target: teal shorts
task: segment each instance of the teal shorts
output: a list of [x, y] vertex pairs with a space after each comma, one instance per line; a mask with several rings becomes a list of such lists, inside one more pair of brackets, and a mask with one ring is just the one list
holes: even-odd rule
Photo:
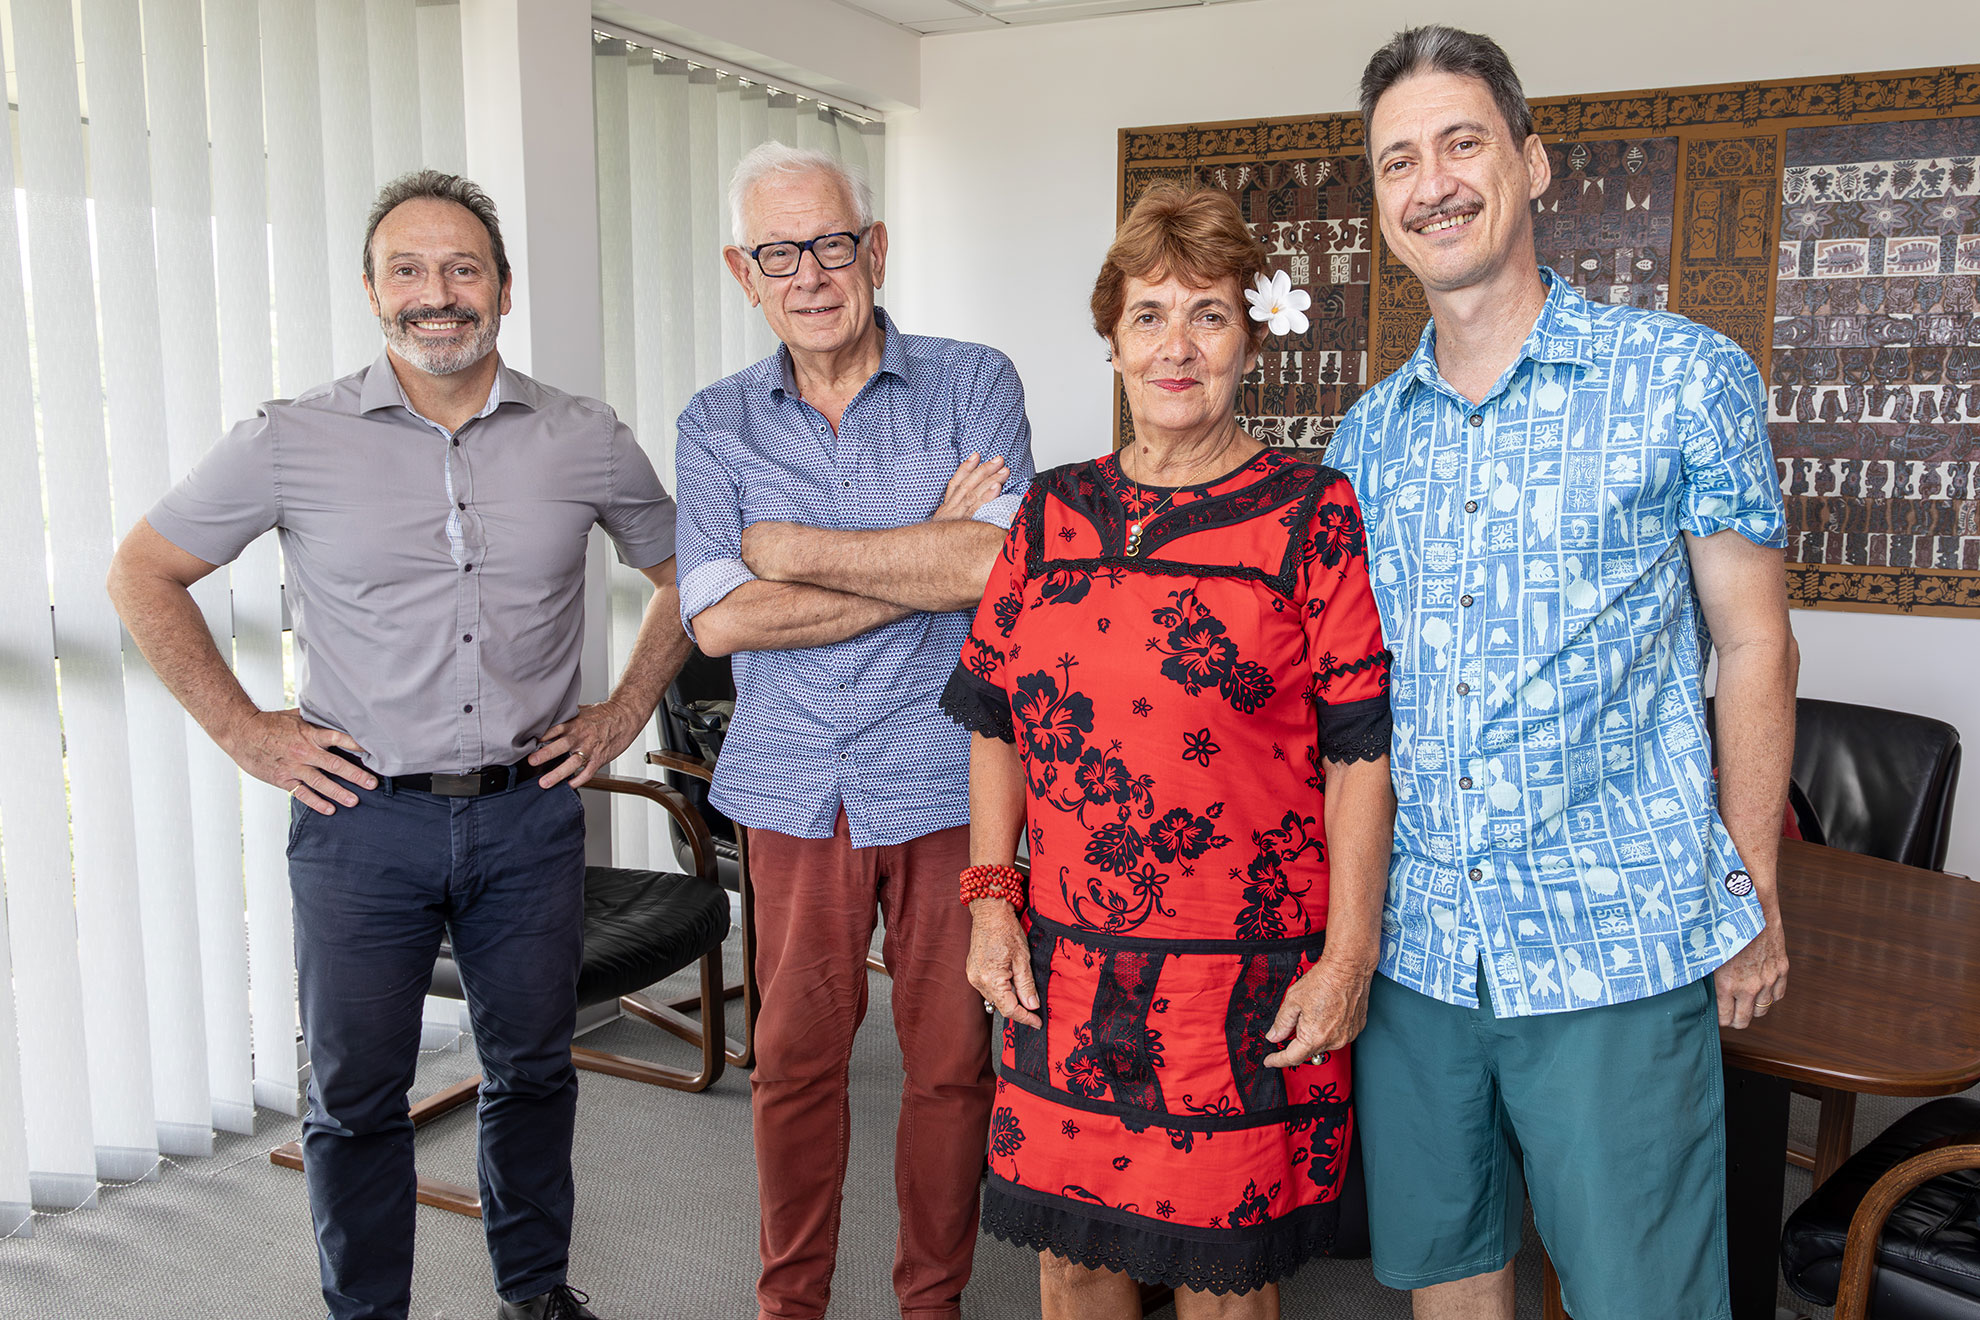
[[1578, 1320], [1721, 1320], [1729, 1315], [1726, 1238], [1724, 1100], [1716, 1005], [1710, 978], [1635, 1002], [1524, 1018], [1496, 1018], [1486, 1003], [1472, 1009], [1442, 1002], [1375, 976], [1366, 1028], [1353, 1047], [1355, 1111], [1362, 1140], [1375, 1274], [1387, 1287], [1413, 1289], [1496, 1271], [1511, 1261], [1520, 1246], [1523, 1193], [1530, 1197], [1538, 1230], [1561, 1279], [1564, 1307]]

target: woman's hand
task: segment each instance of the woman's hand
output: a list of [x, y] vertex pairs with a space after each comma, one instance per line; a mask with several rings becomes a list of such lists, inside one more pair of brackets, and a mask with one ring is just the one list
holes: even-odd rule
[[1042, 1020], [1034, 1013], [1040, 1003], [1032, 977], [1028, 940], [1013, 906], [1002, 898], [986, 897], [971, 902], [972, 934], [966, 969], [970, 984], [1007, 1019], [1034, 1028], [1042, 1027]]
[[1263, 1059], [1265, 1067], [1286, 1068], [1308, 1063], [1324, 1053], [1345, 1048], [1365, 1026], [1372, 966], [1359, 964], [1351, 966], [1324, 956], [1289, 988], [1266, 1039], [1284, 1047]]

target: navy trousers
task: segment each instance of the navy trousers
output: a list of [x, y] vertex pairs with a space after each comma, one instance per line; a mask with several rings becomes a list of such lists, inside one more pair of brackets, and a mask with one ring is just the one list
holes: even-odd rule
[[324, 1294], [331, 1320], [406, 1320], [410, 1303], [416, 1180], [408, 1097], [418, 1058], [423, 1002], [444, 931], [459, 967], [483, 1074], [479, 1097], [478, 1174], [485, 1232], [498, 1294], [523, 1301], [565, 1281], [574, 1198], [570, 1159], [577, 1088], [570, 1052], [582, 947], [584, 814], [574, 789], [526, 784], [479, 798], [448, 798], [417, 791], [355, 789], [362, 802], [325, 818], [296, 803], [292, 810], [289, 856], [302, 1025], [312, 1071], [302, 1144]]

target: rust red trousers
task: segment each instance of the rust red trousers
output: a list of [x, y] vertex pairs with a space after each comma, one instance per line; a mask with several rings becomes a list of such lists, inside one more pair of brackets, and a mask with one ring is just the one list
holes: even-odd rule
[[759, 829], [748, 830], [761, 1002], [751, 1083], [761, 1210], [759, 1320], [811, 1320], [825, 1315], [834, 1271], [850, 1136], [847, 1076], [854, 1034], [866, 1010], [869, 976], [865, 963], [878, 913], [884, 924], [883, 958], [892, 975], [892, 1009], [906, 1077], [895, 1139], [894, 1179], [901, 1223], [892, 1280], [905, 1320], [957, 1320], [978, 1230], [979, 1191], [994, 1084], [988, 1049], [989, 1018], [965, 975], [971, 918], [958, 899], [958, 873], [967, 862], [968, 828], [952, 827], [897, 845], [854, 848], [842, 811], [832, 839], [810, 840]]

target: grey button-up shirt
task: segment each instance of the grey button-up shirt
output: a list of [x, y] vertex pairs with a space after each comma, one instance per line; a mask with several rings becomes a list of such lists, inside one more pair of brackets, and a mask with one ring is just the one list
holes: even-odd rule
[[577, 711], [586, 542], [592, 524], [602, 524], [632, 568], [650, 568], [673, 556], [675, 506], [629, 429], [601, 402], [560, 392], [501, 365], [488, 407], [452, 434], [412, 411], [385, 353], [369, 367], [290, 400], [272, 402], [233, 429], [146, 516], [152, 528], [187, 552], [215, 565], [228, 563], [265, 530], [278, 529], [285, 560], [300, 705], [304, 719], [349, 733], [366, 750], [365, 764], [378, 773], [458, 772], [520, 760], [535, 748], [539, 734]]

